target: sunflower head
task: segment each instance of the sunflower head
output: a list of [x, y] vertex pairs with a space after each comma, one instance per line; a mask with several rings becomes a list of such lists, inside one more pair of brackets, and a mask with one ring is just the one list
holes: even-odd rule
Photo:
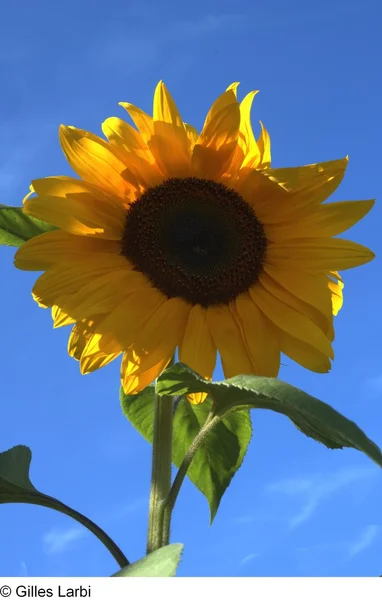
[[[341, 182], [348, 160], [344, 159], [294, 168], [271, 169], [270, 138], [263, 124], [257, 140], [251, 127], [250, 110], [256, 91], [250, 93], [240, 102], [236, 99], [237, 83], [231, 85], [210, 107], [201, 132], [184, 122], [167, 88], [161, 81], [155, 90], [152, 116], [130, 103], [122, 103], [135, 127], [113, 116], [101, 124], [106, 140], [74, 127], [60, 126], [60, 142], [66, 158], [78, 177], [50, 177], [33, 181], [30, 193], [24, 201], [24, 212], [58, 227], [25, 243], [16, 254], [15, 265], [22, 269], [44, 271], [33, 288], [33, 296], [40, 306], [51, 307], [55, 326], [73, 324], [68, 353], [79, 361], [83, 374], [96, 370], [122, 354], [121, 379], [125, 393], [138, 393], [161, 373], [178, 349], [179, 359], [206, 378], [211, 380], [219, 352], [226, 378], [242, 373], [277, 377], [282, 352], [310, 370], [328, 373], [333, 355], [333, 316], [342, 306], [343, 281], [338, 272], [371, 261], [374, 253], [359, 244], [335, 237], [360, 220], [372, 208], [373, 200], [324, 203]], [[201, 402], [205, 396], [198, 394], [189, 397], [194, 402]]]

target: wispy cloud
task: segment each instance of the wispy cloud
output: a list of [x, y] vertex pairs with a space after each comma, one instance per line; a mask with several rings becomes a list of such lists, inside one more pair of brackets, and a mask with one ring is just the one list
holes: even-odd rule
[[88, 533], [86, 529], [75, 526], [65, 529], [61, 529], [53, 528], [44, 534], [43, 541], [45, 552], [49, 555], [58, 554], [64, 552], [75, 542], [85, 537]]
[[288, 496], [302, 498], [302, 504], [298, 513], [291, 517], [288, 522], [289, 528], [292, 529], [300, 525], [312, 517], [322, 502], [326, 501], [330, 497], [350, 485], [357, 483], [361, 480], [368, 478], [375, 473], [374, 469], [366, 468], [346, 468], [329, 475], [317, 474], [310, 477], [306, 477], [290, 478], [271, 483], [266, 490], [271, 493], [280, 493]]
[[373, 543], [377, 536], [381, 528], [377, 525], [367, 525], [363, 530], [357, 540], [350, 545], [349, 550], [348, 557], [352, 558], [360, 553], [369, 547]]
[[256, 559], [260, 556], [260, 553], [250, 553], [242, 558], [239, 563], [240, 566], [243, 566], [251, 562]]
[[[51, 555], [58, 554], [64, 552], [77, 541], [82, 540], [91, 535], [87, 529], [78, 525], [73, 525], [66, 528], [53, 528], [45, 533], [42, 540], [46, 554]], [[128, 516], [141, 510], [143, 507], [146, 508], [147, 499], [140, 497], [128, 503], [119, 506], [110, 510], [105, 518], [98, 520], [103, 522], [106, 527], [115, 523], [121, 522]]]
[[27, 577], [28, 575], [28, 571], [26, 563], [23, 559], [20, 564], [20, 574], [19, 576], [23, 577]]

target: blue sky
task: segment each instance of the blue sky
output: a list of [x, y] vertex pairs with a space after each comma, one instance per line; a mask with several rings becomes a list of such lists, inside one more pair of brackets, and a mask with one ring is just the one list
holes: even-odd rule
[[[154, 85], [162, 78], [170, 89], [186, 121], [200, 127], [211, 101], [233, 81], [241, 81], [240, 94], [260, 88], [253, 107], [253, 124], [262, 119], [271, 133], [274, 166], [294, 166], [351, 155], [347, 176], [334, 197], [343, 200], [381, 197], [380, 170], [381, 93], [380, 66], [382, 50], [380, 39], [381, 7], [377, 0], [326, 0], [319, 2], [197, 0], [192, 3], [111, 0], [107, 3], [68, 0], [59, 4], [41, 0], [36, 3], [5, 3], [0, 22], [0, 133], [0, 202], [19, 206], [32, 178], [71, 173], [58, 145], [57, 130], [60, 122], [100, 133], [100, 124], [107, 116], [124, 116], [118, 101], [130, 101], [150, 112]], [[244, 464], [227, 491], [211, 528], [206, 500], [188, 482], [181, 492], [173, 523], [173, 541], [186, 543], [180, 576], [374, 576], [382, 573], [382, 480], [379, 468], [355, 450], [330, 451], [303, 436], [282, 416], [264, 412], [253, 413], [254, 436]], [[0, 248], [1, 295], [0, 394], [1, 450], [22, 442], [33, 448], [32, 480], [39, 489], [58, 498], [96, 520], [123, 548], [131, 561], [144, 554], [150, 470], [150, 448], [122, 416], [118, 399], [119, 363], [84, 378], [66, 352], [68, 329], [53, 330], [50, 314], [34, 305], [30, 293], [35, 274], [16, 271], [12, 264], [14, 249]], [[355, 421], [382, 447], [382, 381], [380, 301], [382, 290], [378, 260], [346, 274], [345, 305], [336, 322], [335, 362], [330, 375], [311, 374], [287, 360], [279, 376], [329, 403]], [[66, 517], [36, 506], [0, 505], [0, 576], [110, 575], [117, 567], [98, 541]], [[348, 236], [382, 254], [382, 209], [378, 202], [372, 213]]]

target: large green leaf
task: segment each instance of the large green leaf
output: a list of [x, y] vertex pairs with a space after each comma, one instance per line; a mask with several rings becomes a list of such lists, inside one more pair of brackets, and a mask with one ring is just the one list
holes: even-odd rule
[[157, 382], [158, 394], [171, 396], [189, 393], [207, 392], [215, 399], [216, 405], [215, 413], [222, 416], [240, 409], [259, 408], [272, 410], [286, 415], [305, 434], [332, 449], [348, 447], [356, 449], [364, 453], [382, 467], [382, 453], [376, 444], [370, 440], [358, 426], [325, 403], [313, 397], [299, 389], [277, 379], [245, 375], [237, 376], [221, 382], [207, 382], [185, 365], [178, 363], [162, 373]]
[[178, 565], [181, 559], [183, 548], [183, 544], [171, 544], [155, 551], [134, 563], [126, 567], [113, 575], [113, 577], [171, 577], [175, 576]]
[[[251, 438], [251, 424], [249, 412], [245, 410], [232, 413], [221, 420], [206, 438], [202, 446], [196, 454], [188, 470], [187, 475], [194, 484], [205, 496], [209, 503], [212, 521], [216, 514], [220, 501], [232, 478], [241, 465]], [[207, 399], [202, 404], [192, 405], [186, 398], [181, 398], [174, 414], [173, 433], [173, 463], [179, 467], [188, 449], [204, 423], [211, 407], [211, 400]], [[138, 395], [126, 396], [121, 388], [121, 403], [124, 414], [145, 439], [152, 443], [153, 435], [154, 409], [154, 386], [150, 385]]]
[[13, 207], [0, 204], [0, 245], [14, 246], [19, 247], [26, 241], [42, 233], [52, 230], [57, 228], [52, 225], [30, 216], [23, 213], [21, 207]]
[[52, 497], [39, 492], [33, 485], [30, 480], [29, 471], [31, 460], [31, 452], [29, 448], [20, 444], [4, 452], [0, 453], [0, 504], [11, 503], [25, 503], [43, 506], [58, 511], [71, 517], [80, 523], [93, 533], [108, 549], [122, 568], [130, 563], [122, 552], [105, 532], [93, 522], [85, 516]]

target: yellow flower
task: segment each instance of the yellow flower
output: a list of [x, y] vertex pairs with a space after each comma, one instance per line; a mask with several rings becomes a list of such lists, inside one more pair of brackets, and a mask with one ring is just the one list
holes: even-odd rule
[[[126, 393], [137, 393], [159, 375], [178, 348], [179, 359], [210, 380], [219, 351], [226, 378], [242, 373], [277, 377], [281, 352], [314, 372], [329, 372], [332, 357], [333, 317], [342, 305], [342, 281], [338, 272], [371, 261], [374, 253], [359, 244], [336, 237], [361, 219], [372, 208], [373, 200], [323, 204], [341, 182], [348, 159], [294, 168], [270, 169], [270, 138], [264, 126], [257, 142], [250, 124], [250, 110], [255, 91], [238, 103], [235, 83], [213, 103], [200, 134], [184, 121], [162, 81], [154, 92], [153, 118], [132, 104], [122, 103], [137, 128], [113, 116], [101, 125], [108, 142], [84, 130], [60, 126], [60, 143], [68, 161], [80, 179], [61, 176], [35, 180], [24, 203], [24, 213], [52, 223], [59, 229], [45, 233], [24, 244], [16, 254], [15, 263], [19, 269], [45, 271], [33, 287], [33, 297], [41, 307], [51, 307], [55, 326], [74, 325], [69, 342], [69, 353], [80, 361], [81, 373], [90, 373], [122, 355], [121, 380]], [[204, 396], [196, 395], [191, 401], [200, 402]]]

